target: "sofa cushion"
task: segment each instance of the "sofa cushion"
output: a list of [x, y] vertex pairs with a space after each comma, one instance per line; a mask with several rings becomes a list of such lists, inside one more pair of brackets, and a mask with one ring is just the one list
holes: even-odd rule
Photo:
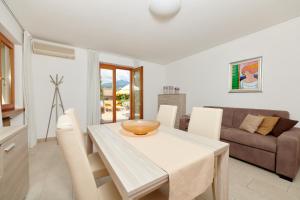
[[235, 109], [234, 110], [233, 120], [232, 123], [232, 127], [237, 128], [240, 126], [245, 117], [249, 114], [256, 115], [271, 116], [276, 114], [276, 115], [280, 117], [289, 118], [289, 112], [285, 111], [268, 110], [258, 109], [251, 109], [241, 108], [237, 108]]
[[243, 121], [239, 128], [243, 130], [245, 130], [251, 133], [255, 133], [255, 132], [261, 124], [263, 122], [264, 118], [265, 117], [260, 116], [256, 116], [254, 115], [248, 114]]
[[271, 132], [278, 122], [280, 118], [280, 117], [264, 116], [264, 119], [262, 123], [259, 127], [256, 132], [263, 135], [267, 135]]
[[287, 131], [294, 127], [298, 122], [299, 121], [284, 118], [280, 118], [278, 122], [272, 131], [272, 133], [270, 133], [276, 137], [280, 136], [283, 132]]
[[234, 128], [222, 128], [221, 131], [221, 139], [233, 142], [255, 148], [275, 153], [276, 151], [277, 138], [273, 136], [264, 136], [259, 134], [253, 133], [255, 134], [251, 133], [238, 129]]
[[223, 126], [232, 127], [232, 123], [234, 111], [234, 109], [230, 108], [222, 108], [223, 110], [222, 124]]
[[231, 128], [232, 127], [223, 126], [222, 124], [221, 129], [222, 130], [223, 130]]

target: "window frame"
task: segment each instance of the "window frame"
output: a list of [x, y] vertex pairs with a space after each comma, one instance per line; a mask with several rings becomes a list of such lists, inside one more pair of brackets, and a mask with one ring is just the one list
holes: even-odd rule
[[135, 119], [135, 103], [134, 98], [135, 98], [133, 93], [134, 77], [134, 73], [139, 71], [140, 73], [140, 119], [144, 119], [144, 67], [142, 66], [134, 68], [133, 68], [131, 72], [131, 105], [131, 119]]
[[112, 80], [114, 84], [113, 85], [113, 118], [112, 122], [106, 122], [109, 123], [117, 123], [116, 114], [116, 71], [117, 69], [126, 70], [130, 71], [130, 119], [133, 119], [134, 117], [134, 109], [133, 92], [133, 75], [135, 70], [139, 68], [140, 68], [141, 72], [141, 90], [140, 97], [141, 101], [140, 114], [142, 120], [143, 118], [143, 100], [144, 96], [143, 87], [143, 66], [135, 68], [134, 67], [124, 66], [114, 64], [104, 63], [100, 63], [99, 66], [99, 70], [103, 69], [107, 69], [112, 70], [113, 74], [113, 80]]
[[10, 103], [8, 104], [2, 104], [2, 68], [1, 63], [2, 59], [1, 52], [0, 53], [0, 79], [1, 83], [0, 90], [1, 96], [0, 100], [1, 106], [2, 111], [7, 111], [14, 110], [15, 108], [15, 80], [14, 61], [14, 44], [6, 37], [0, 32], [0, 43], [2, 43], [9, 48], [10, 62], [11, 66], [11, 80]]

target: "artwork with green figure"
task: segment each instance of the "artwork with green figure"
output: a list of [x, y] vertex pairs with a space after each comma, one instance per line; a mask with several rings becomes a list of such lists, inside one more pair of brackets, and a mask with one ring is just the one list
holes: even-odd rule
[[239, 76], [239, 65], [237, 64], [233, 65], [232, 66], [232, 89], [239, 89], [239, 81], [240, 83]]

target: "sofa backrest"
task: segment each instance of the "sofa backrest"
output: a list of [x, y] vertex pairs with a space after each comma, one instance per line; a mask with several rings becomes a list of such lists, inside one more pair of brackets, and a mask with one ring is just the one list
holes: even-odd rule
[[262, 109], [239, 108], [226, 107], [204, 106], [206, 107], [217, 108], [222, 108], [223, 110], [222, 126], [238, 128], [244, 119], [248, 114], [259, 115], [263, 115], [268, 116], [277, 115], [284, 118], [289, 118], [289, 112], [287, 111], [272, 110]]

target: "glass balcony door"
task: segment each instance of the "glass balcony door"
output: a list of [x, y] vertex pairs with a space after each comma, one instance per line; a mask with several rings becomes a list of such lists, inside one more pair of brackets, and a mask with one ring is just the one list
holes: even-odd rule
[[114, 93], [115, 93], [114, 88], [114, 73], [115, 73], [113, 69], [105, 68], [104, 68], [100, 70], [100, 92], [101, 112], [101, 123], [110, 123], [114, 122], [114, 104], [115, 100]]
[[131, 70], [125, 69], [116, 69], [116, 121], [122, 121], [131, 119]]
[[131, 114], [132, 119], [143, 119], [143, 67], [139, 67], [132, 70], [132, 116]]
[[105, 64], [100, 64], [100, 89], [101, 111], [101, 123], [110, 123], [132, 119], [138, 119], [142, 118], [143, 114], [142, 103], [141, 104], [143, 98], [141, 90], [142, 82], [141, 76], [142, 72], [139, 68], [135, 68], [123, 67]]

